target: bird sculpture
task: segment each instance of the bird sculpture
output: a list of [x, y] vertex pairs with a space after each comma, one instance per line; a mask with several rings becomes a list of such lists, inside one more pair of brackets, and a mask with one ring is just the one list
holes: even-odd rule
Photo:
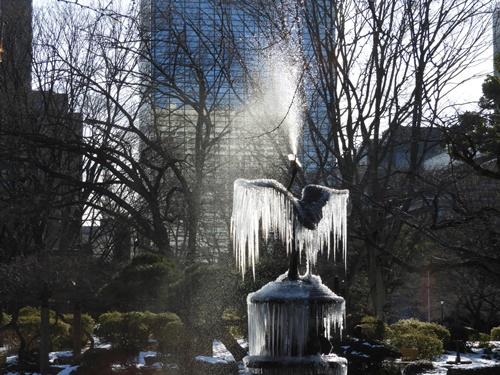
[[310, 273], [310, 267], [316, 263], [317, 253], [326, 247], [329, 252], [331, 242], [329, 237], [334, 236], [333, 246], [336, 251], [338, 242], [342, 242], [344, 253], [345, 247], [346, 221], [348, 191], [332, 189], [318, 185], [309, 185], [304, 188], [300, 199], [297, 198], [279, 182], [267, 179], [251, 180], [237, 179], [234, 184], [233, 210], [232, 223], [233, 243], [239, 266], [243, 274], [246, 269], [248, 260], [254, 269], [259, 257], [259, 235], [261, 230], [265, 240], [272, 233], [281, 238], [287, 248], [287, 252], [299, 254], [305, 250], [307, 263], [307, 270], [306, 274]]
[[322, 217], [322, 209], [328, 201], [331, 195], [332, 189], [317, 185], [307, 185], [302, 191], [301, 199], [298, 199], [280, 183], [276, 181], [267, 179], [255, 180], [248, 180], [238, 179], [235, 183], [242, 187], [246, 186], [250, 188], [260, 189], [263, 195], [265, 189], [272, 189], [292, 204], [294, 213], [299, 223], [304, 227], [311, 230], [315, 230]]

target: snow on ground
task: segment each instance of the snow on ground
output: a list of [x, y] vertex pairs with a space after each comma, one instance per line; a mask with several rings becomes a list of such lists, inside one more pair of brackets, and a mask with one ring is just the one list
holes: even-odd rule
[[457, 367], [467, 369], [469, 368], [488, 367], [500, 365], [500, 341], [495, 342], [490, 342], [493, 350], [496, 355], [496, 359], [494, 355], [486, 354], [484, 348], [478, 348], [476, 343], [472, 343], [472, 353], [461, 353], [460, 358], [462, 362], [470, 362], [470, 364], [451, 364], [447, 362], [455, 362], [456, 358], [456, 353], [452, 352], [444, 355], [432, 363], [436, 369], [423, 373], [422, 375], [446, 375], [448, 368]]
[[[49, 353], [49, 363], [53, 363], [59, 358], [72, 356], [72, 351], [59, 351], [57, 352], [53, 352]], [[72, 371], [76, 370], [78, 366], [64, 365], [66, 366], [58, 366], [64, 369], [57, 374], [59, 375], [69, 375]], [[17, 361], [17, 356], [10, 356], [6, 358], [6, 363], [12, 363]], [[9, 372], [4, 375], [18, 375], [18, 373]], [[37, 373], [29, 373], [25, 372], [25, 375], [40, 375]]]
[[[456, 358], [456, 353], [452, 352], [444, 355], [433, 362], [435, 369], [426, 372], [421, 375], [446, 375], [448, 368], [456, 366], [460, 366], [460, 368], [466, 368], [489, 367], [496, 365], [500, 365], [500, 341], [490, 343], [494, 354], [487, 354], [483, 348], [477, 348], [477, 345], [473, 345], [472, 352], [460, 355], [462, 361], [470, 361], [470, 364], [462, 364], [458, 365], [446, 363], [449, 362], [454, 362]], [[216, 364], [219, 363], [228, 363], [236, 361], [232, 355], [220, 341], [214, 339], [213, 352], [213, 357], [203, 356], [196, 357], [197, 360]], [[146, 365], [145, 358], [149, 356], [156, 356], [156, 352], [152, 351], [141, 352], [136, 362], [138, 368]], [[50, 353], [50, 360], [52, 363], [58, 358], [70, 356], [73, 355], [68, 351], [62, 352], [54, 352]], [[77, 366], [66, 365], [57, 375], [70, 375], [72, 371], [76, 370]], [[6, 357], [8, 363], [15, 361], [17, 356]], [[239, 374], [244, 374], [243, 364], [239, 364]], [[151, 366], [161, 368], [161, 363], [156, 363]], [[4, 375], [21, 375], [18, 373], [10, 372]], [[41, 375], [37, 373], [25, 373], [25, 375]], [[245, 348], [246, 343], [240, 340], [240, 344]]]
[[218, 340], [214, 340], [213, 345], [213, 357], [203, 356], [199, 356], [195, 357], [196, 360], [201, 361], [208, 362], [214, 364], [227, 364], [231, 362], [235, 362], [233, 355], [227, 350], [223, 343]]
[[[197, 360], [217, 364], [226, 364], [231, 362], [235, 362], [235, 360], [231, 353], [227, 350], [223, 343], [217, 340], [214, 340], [213, 347], [213, 357], [201, 356], [196, 357]], [[153, 351], [140, 352], [140, 353], [136, 360], [136, 367], [139, 368], [146, 366], [146, 357], [151, 356], [156, 356], [157, 352]], [[61, 351], [59, 352], [51, 352], [49, 356], [50, 363], [54, 363], [59, 358], [72, 356], [72, 351]], [[57, 375], [70, 375], [72, 371], [76, 370], [78, 366], [62, 365], [57, 366], [63, 368]], [[105, 348], [109, 348], [110, 345], [99, 342], [96, 337], [96, 347]], [[6, 363], [12, 363], [17, 360], [17, 356], [10, 356], [6, 358]], [[162, 363], [155, 363], [151, 365], [151, 367], [162, 368]], [[20, 375], [19, 373], [9, 372], [3, 375]], [[25, 372], [24, 375], [41, 375], [38, 373], [29, 373]], [[246, 345], [242, 340], [239, 344]]]

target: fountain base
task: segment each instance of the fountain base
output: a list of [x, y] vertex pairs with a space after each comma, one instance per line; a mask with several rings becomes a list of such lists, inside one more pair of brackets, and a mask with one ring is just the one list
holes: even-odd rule
[[250, 355], [244, 358], [247, 374], [276, 375], [347, 375], [347, 360], [330, 353], [332, 348], [329, 339], [330, 330], [335, 328], [342, 329], [345, 307], [345, 300], [334, 293], [322, 283], [319, 276], [310, 275], [290, 280], [285, 273], [275, 281], [267, 284], [247, 297], [249, 322], [249, 351]]
[[329, 355], [316, 355], [300, 357], [281, 357], [259, 356], [248, 356], [243, 359], [246, 369], [246, 374], [273, 375], [347, 375], [347, 359], [331, 354]]

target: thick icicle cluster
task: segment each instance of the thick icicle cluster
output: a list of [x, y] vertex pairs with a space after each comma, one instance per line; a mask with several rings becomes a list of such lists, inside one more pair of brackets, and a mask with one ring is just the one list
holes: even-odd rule
[[[342, 243], [342, 252], [345, 260], [347, 227], [346, 223], [348, 194], [348, 190], [337, 190], [315, 185], [310, 185], [303, 189], [303, 198], [299, 200], [289, 193], [283, 185], [273, 180], [249, 180], [237, 179], [234, 184], [232, 227], [233, 243], [238, 265], [243, 275], [249, 264], [252, 268], [255, 276], [255, 265], [259, 257], [259, 238], [261, 229], [264, 240], [268, 239], [271, 233], [277, 235], [284, 243], [288, 253], [294, 244], [299, 252], [305, 251], [309, 274], [311, 268], [316, 262], [318, 252], [325, 250], [329, 252], [333, 246], [334, 256], [337, 251], [338, 244]], [[302, 224], [312, 220], [316, 229], [308, 229]], [[307, 196], [307, 189], [316, 191], [312, 198]], [[333, 233], [333, 245], [330, 239]]]
[[305, 355], [311, 329], [324, 328], [324, 332], [328, 337], [332, 328], [342, 330], [343, 320], [345, 312], [345, 302], [343, 298], [337, 296], [321, 283], [319, 277], [313, 275], [307, 282], [279, 280], [269, 283], [258, 291], [249, 295], [247, 300], [248, 304], [249, 324], [249, 355], [277, 357], [293, 357]]

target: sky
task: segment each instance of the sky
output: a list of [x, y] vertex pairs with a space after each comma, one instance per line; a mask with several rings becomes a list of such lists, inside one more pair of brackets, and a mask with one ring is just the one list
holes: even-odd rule
[[[467, 82], [463, 84], [454, 91], [452, 98], [457, 98], [458, 102], [463, 103], [461, 107], [464, 109], [468, 109], [472, 110], [476, 108], [476, 104], [482, 95], [482, 91], [481, 86], [488, 74], [493, 74], [493, 43], [492, 41], [491, 47], [486, 50], [482, 57], [480, 62], [475, 66], [467, 71], [456, 79], [456, 83], [466, 79]], [[88, 6], [93, 3], [99, 2], [106, 4], [120, 5], [126, 9], [126, 6], [132, 2], [139, 3], [139, 0], [33, 0], [34, 8], [62, 2], [73, 3], [77, 6]], [[493, 42], [493, 37], [490, 35], [488, 36]]]

